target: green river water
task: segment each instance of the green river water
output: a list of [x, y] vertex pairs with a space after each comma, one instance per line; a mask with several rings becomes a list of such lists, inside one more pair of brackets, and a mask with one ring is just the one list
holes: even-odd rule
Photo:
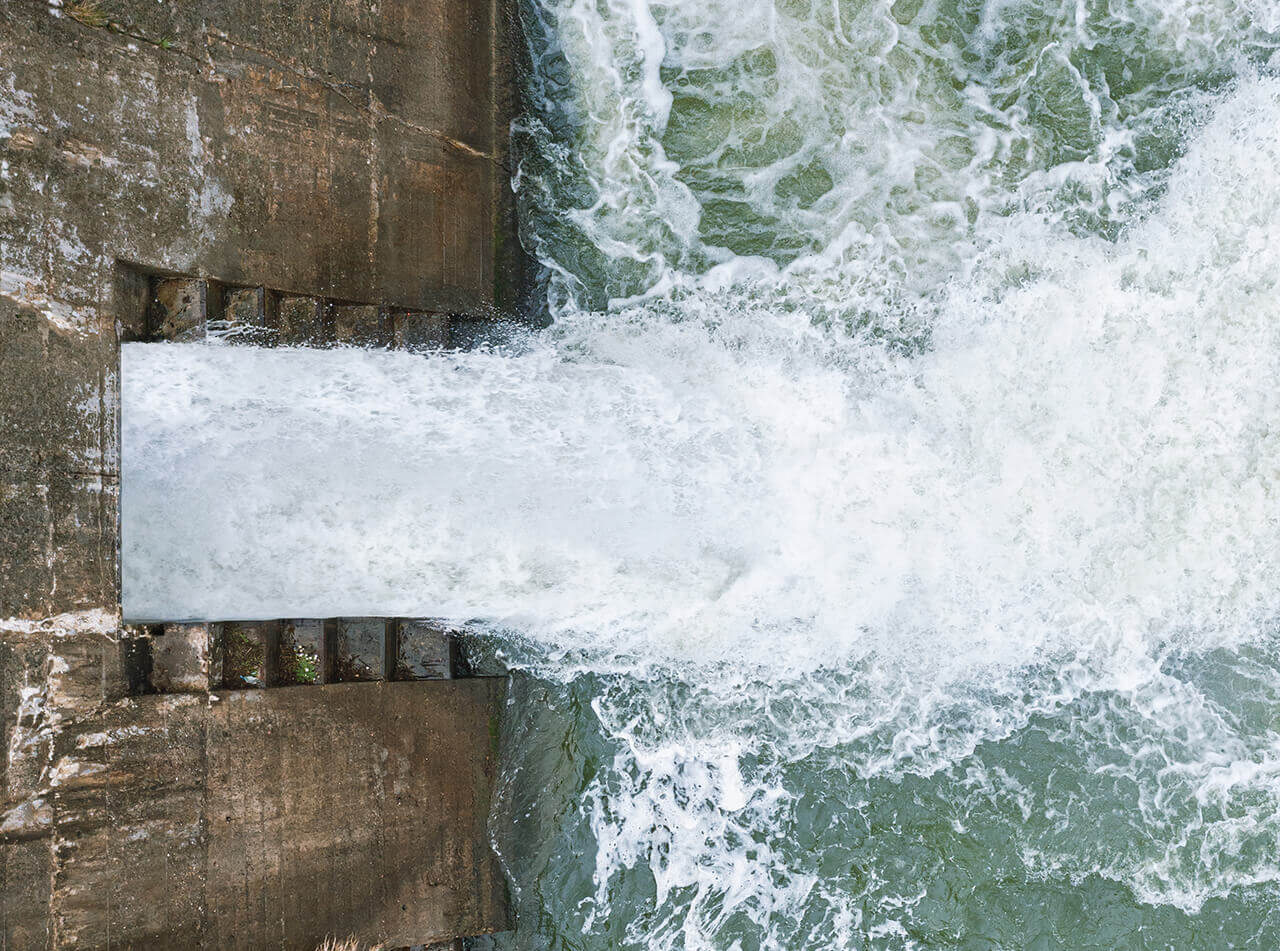
[[754, 428], [751, 452], [710, 426], [681, 450], [707, 453], [704, 491], [722, 493], [727, 542], [711, 517], [690, 519], [703, 559], [724, 561], [725, 586], [665, 616], [667, 657], [599, 633], [587, 648], [501, 643], [496, 652], [522, 667], [505, 745], [507, 779], [494, 829], [513, 880], [520, 930], [504, 947], [572, 949], [1268, 949], [1280, 947], [1280, 646], [1277, 636], [1276, 400], [1252, 388], [1274, 385], [1280, 324], [1280, 85], [1275, 81], [1280, 5], [1261, 2], [849, 0], [548, 0], [523, 10], [531, 45], [530, 112], [518, 129], [524, 238], [547, 268], [546, 298], [568, 346], [624, 367], [667, 359], [669, 386], [717, 391], [725, 413]]

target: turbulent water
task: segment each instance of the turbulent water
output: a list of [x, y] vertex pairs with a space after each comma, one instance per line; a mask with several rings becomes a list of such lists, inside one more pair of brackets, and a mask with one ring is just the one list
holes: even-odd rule
[[124, 573], [126, 611], [138, 618], [392, 614], [468, 618], [481, 633], [472, 649], [516, 671], [493, 834], [509, 874], [520, 927], [501, 943], [523, 949], [1267, 949], [1280, 947], [1280, 77], [1278, 0], [1082, 0], [1076, 3], [800, 0], [542, 0], [523, 9], [530, 48], [529, 113], [516, 129], [525, 242], [543, 265], [550, 329], [495, 351], [431, 354], [130, 345], [124, 353]]

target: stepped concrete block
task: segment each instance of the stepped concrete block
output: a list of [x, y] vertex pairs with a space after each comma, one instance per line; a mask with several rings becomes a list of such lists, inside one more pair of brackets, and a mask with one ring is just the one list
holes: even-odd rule
[[278, 340], [283, 345], [318, 345], [334, 340], [333, 309], [326, 301], [311, 297], [285, 296], [280, 299], [278, 307]]
[[394, 315], [395, 332], [395, 346], [402, 349], [413, 350], [426, 350], [445, 349], [450, 346], [450, 319], [447, 315], [422, 312], [404, 312]]
[[365, 347], [388, 347], [393, 341], [393, 331], [391, 317], [376, 305], [334, 305], [334, 329], [336, 342]]
[[217, 649], [221, 660], [218, 684], [225, 689], [259, 688], [274, 685], [278, 670], [280, 622], [228, 622], [218, 625]]
[[335, 649], [334, 679], [341, 682], [380, 680], [389, 679], [388, 671], [394, 672], [394, 665], [388, 662], [388, 653], [394, 651], [395, 637], [395, 623], [379, 618], [344, 618], [337, 621], [337, 641]]
[[204, 281], [187, 279], [163, 279], [155, 281], [150, 326], [152, 336], [169, 341], [182, 342], [204, 339], [207, 331], [209, 292], [208, 284]]
[[167, 624], [162, 626], [162, 633], [152, 638], [151, 651], [151, 684], [160, 693], [196, 693], [208, 691], [212, 685], [210, 678], [211, 670], [210, 657], [214, 636], [213, 624]]
[[273, 319], [272, 309], [275, 303], [274, 297], [261, 287], [239, 287], [223, 289], [221, 316], [217, 321], [210, 323], [209, 335], [229, 342], [268, 345], [275, 342], [277, 331], [270, 329], [269, 323], [278, 325], [278, 319]]
[[455, 636], [448, 628], [436, 622], [425, 620], [406, 620], [399, 623], [399, 653], [397, 669], [397, 679], [447, 679], [455, 676], [459, 652]]

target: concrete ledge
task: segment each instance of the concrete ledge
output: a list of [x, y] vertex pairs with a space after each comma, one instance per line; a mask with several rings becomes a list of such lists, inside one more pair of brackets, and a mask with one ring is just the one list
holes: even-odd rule
[[486, 828], [504, 681], [480, 678], [448, 681], [356, 684], [120, 699], [52, 736], [43, 780], [8, 805], [0, 832], [5, 860], [5, 947], [172, 947], [220, 949], [315, 948], [327, 934], [349, 934], [393, 947], [426, 944], [508, 926], [502, 875], [488, 846]]

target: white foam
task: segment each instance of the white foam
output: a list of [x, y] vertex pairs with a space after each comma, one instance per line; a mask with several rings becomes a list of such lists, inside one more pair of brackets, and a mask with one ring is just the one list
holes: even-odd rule
[[563, 322], [549, 342], [519, 356], [136, 346], [125, 347], [125, 609], [132, 618], [450, 613], [551, 631], [596, 631], [606, 642], [675, 656], [757, 652], [758, 630], [797, 632], [789, 655], [816, 660], [927, 635], [984, 660], [1027, 655], [1051, 632], [1134, 640], [1191, 630], [1238, 635], [1275, 616], [1280, 453], [1275, 438], [1280, 321], [1272, 289], [1280, 262], [1272, 227], [1280, 208], [1275, 82], [1257, 80], [1226, 104], [1173, 176], [1165, 208], [1118, 243], [1061, 235], [1030, 219], [1008, 221], [1007, 237], [944, 302], [925, 353], [897, 357], [876, 343], [814, 329], [802, 315], [776, 313], [767, 290], [687, 297], [680, 322], [653, 308]]

